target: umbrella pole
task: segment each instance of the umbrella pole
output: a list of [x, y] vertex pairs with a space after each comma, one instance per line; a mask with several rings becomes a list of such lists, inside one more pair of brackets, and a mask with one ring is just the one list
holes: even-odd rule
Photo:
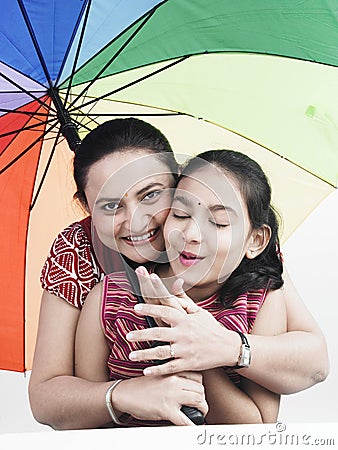
[[71, 150], [75, 152], [79, 146], [81, 142], [75, 123], [71, 119], [69, 112], [65, 108], [60, 97], [56, 88], [54, 87], [48, 89], [48, 92], [52, 99], [56, 109], [57, 113], [57, 117], [59, 121], [60, 125], [60, 130], [62, 134], [66, 139], [69, 146]]

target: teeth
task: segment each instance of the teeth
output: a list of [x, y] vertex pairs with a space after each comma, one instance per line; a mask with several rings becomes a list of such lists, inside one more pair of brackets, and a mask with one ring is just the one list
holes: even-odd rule
[[148, 239], [153, 236], [156, 232], [156, 230], [152, 230], [152, 231], [144, 235], [140, 236], [130, 236], [126, 238], [128, 240], [132, 242], [137, 242]]

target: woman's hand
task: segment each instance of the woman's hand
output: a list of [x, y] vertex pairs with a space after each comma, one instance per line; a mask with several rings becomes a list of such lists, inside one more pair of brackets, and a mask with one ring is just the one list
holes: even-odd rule
[[195, 407], [201, 411], [204, 416], [208, 413], [208, 406], [205, 399], [204, 388], [202, 382], [202, 374], [194, 372], [183, 372], [173, 375], [144, 377], [144, 376], [129, 379], [122, 382], [114, 389], [112, 397], [112, 402], [115, 409], [125, 412], [140, 420], [166, 420], [171, 422], [175, 425], [194, 425], [192, 421], [180, 410], [183, 405]]
[[[174, 358], [164, 364], [149, 367], [144, 370], [144, 375], [162, 375], [181, 372], [187, 370], [204, 370], [215, 367], [235, 365], [238, 359], [241, 343], [238, 334], [225, 328], [207, 311], [197, 306], [189, 298], [184, 298], [181, 303], [185, 306], [184, 311], [168, 306], [149, 304], [135, 304], [135, 311], [142, 315], [147, 315], [160, 319], [171, 327], [157, 327], [134, 331], [127, 335], [128, 341], [163, 341], [171, 344], [132, 352], [128, 355], [132, 361], [152, 360], [156, 359], [163, 360], [173, 357]], [[193, 309], [195, 312], [190, 313]]]

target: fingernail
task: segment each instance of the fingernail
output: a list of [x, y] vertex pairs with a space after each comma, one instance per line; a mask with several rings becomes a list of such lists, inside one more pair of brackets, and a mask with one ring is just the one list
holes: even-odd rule
[[143, 305], [138, 303], [134, 306], [134, 310], [139, 311], [141, 311], [143, 309]]
[[142, 266], [140, 266], [136, 268], [135, 271], [137, 274], [141, 275], [145, 275], [147, 273], [146, 269]]
[[130, 332], [126, 335], [126, 339], [128, 340], [132, 340], [133, 338], [133, 334], [134, 333]]
[[136, 360], [136, 356], [135, 353], [131, 352], [129, 355], [129, 359], [132, 360]]
[[143, 371], [144, 375], [151, 375], [152, 373], [152, 369], [150, 368], [145, 368]]

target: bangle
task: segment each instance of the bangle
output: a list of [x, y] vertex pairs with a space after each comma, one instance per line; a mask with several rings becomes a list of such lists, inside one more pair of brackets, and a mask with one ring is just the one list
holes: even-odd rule
[[124, 380], [120, 379], [118, 380], [116, 380], [108, 389], [106, 393], [105, 399], [106, 401], [106, 405], [112, 420], [115, 424], [120, 425], [126, 425], [120, 421], [115, 412], [113, 408], [111, 400], [112, 394], [113, 391], [118, 384], [122, 381]]

